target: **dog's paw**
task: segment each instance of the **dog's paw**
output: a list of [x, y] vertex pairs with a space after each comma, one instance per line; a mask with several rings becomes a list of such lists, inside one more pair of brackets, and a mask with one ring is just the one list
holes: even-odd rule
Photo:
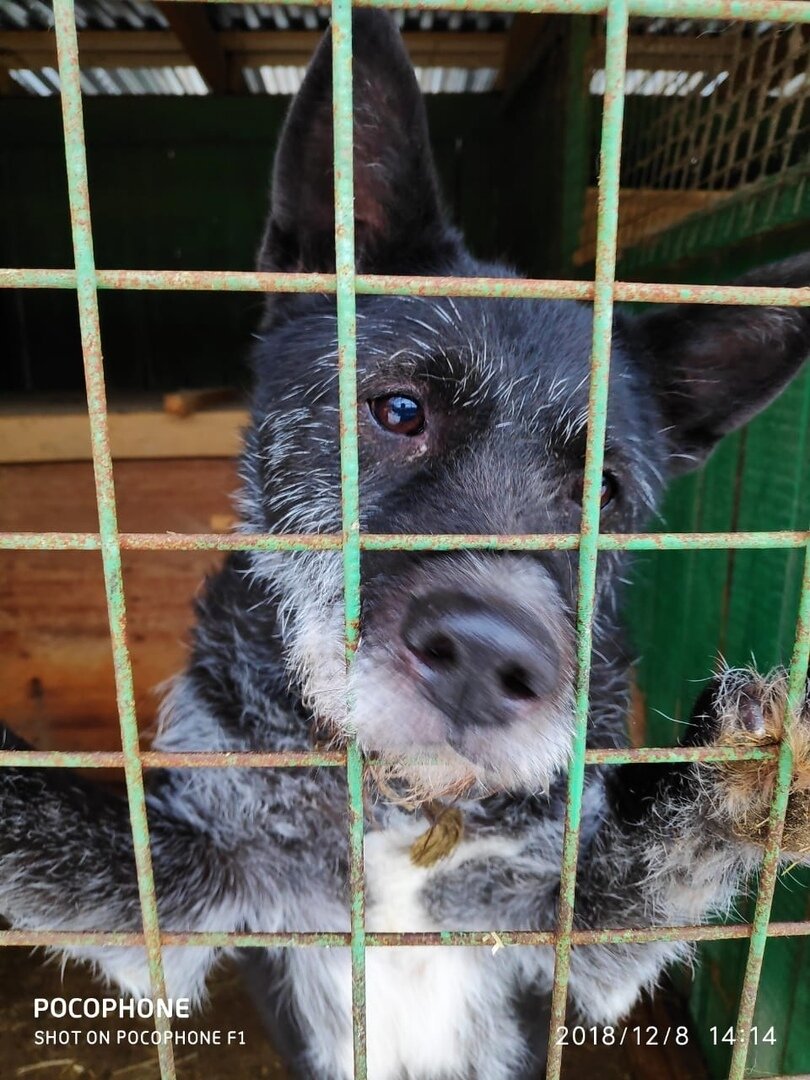
[[[729, 669], [716, 678], [698, 702], [693, 719], [698, 742], [740, 749], [762, 748], [777, 750], [784, 736], [792, 747], [794, 768], [782, 842], [784, 854], [803, 860], [810, 859], [810, 683], [797, 713], [786, 727], [788, 681], [783, 669], [764, 677], [749, 669]], [[715, 810], [726, 820], [736, 838], [761, 845], [767, 838], [769, 813], [777, 776], [776, 759], [735, 761], [713, 764], [711, 771]]]

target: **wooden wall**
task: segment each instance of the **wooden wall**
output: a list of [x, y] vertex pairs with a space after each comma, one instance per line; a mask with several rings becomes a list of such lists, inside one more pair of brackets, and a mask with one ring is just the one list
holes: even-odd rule
[[[49, 749], [117, 749], [120, 745], [101, 559], [99, 552], [4, 552], [0, 552], [0, 717], [37, 746]], [[205, 574], [222, 558], [216, 552], [124, 552], [123, 569], [138, 718], [143, 730], [153, 722], [158, 699], [154, 689], [182, 667], [195, 595]], [[167, 459], [118, 462], [115, 469], [120, 528], [124, 531], [209, 531], [213, 521], [233, 513], [229, 497], [237, 483], [232, 459]], [[0, 531], [93, 531], [98, 529], [91, 463], [85, 462], [0, 466]]]

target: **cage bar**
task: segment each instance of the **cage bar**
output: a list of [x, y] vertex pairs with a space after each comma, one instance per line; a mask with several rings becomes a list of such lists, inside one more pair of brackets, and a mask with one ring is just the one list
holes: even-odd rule
[[[504, 930], [448, 931], [429, 932], [366, 932], [366, 946], [374, 948], [404, 947], [553, 947], [555, 940], [555, 931], [516, 931]], [[253, 933], [212, 931], [188, 933], [161, 932], [161, 943], [165, 946], [242, 948], [351, 947], [351, 932], [261, 932]], [[752, 937], [752, 923], [704, 924], [626, 928], [606, 928], [572, 931], [572, 945], [648, 943], [659, 941], [696, 941], [739, 940]], [[144, 942], [144, 935], [132, 932], [0, 930], [0, 947], [141, 946]], [[804, 937], [810, 935], [810, 920], [772, 922], [769, 937]]]
[[[281, 768], [346, 767], [348, 759], [345, 751], [295, 751], [275, 752], [253, 751], [185, 752], [141, 751], [140, 759], [142, 768]], [[778, 750], [765, 747], [740, 748], [725, 746], [683, 747], [648, 747], [629, 749], [586, 749], [585, 765], [623, 764], [636, 762], [655, 763], [718, 762], [753, 760], [763, 761], [778, 760]], [[0, 766], [70, 768], [123, 768], [126, 759], [120, 751], [11, 751], [1, 750]], [[369, 760], [384, 761], [383, 755], [369, 755]], [[426, 758], [419, 757], [419, 764], [426, 764]]]
[[[810, 14], [802, 0], [632, 0], [628, 4], [628, 15], [643, 15], [662, 18], [725, 19], [784, 22], [810, 22]], [[610, 0], [356, 0], [353, 6], [394, 10], [401, 9], [460, 11], [543, 13], [598, 15], [607, 12]], [[320, 0], [299, 0], [298, 7], [321, 7]], [[232, 0], [203, 0], [208, 3], [228, 3]], [[251, 4], [260, 4], [265, 0], [245, 0]], [[172, 0], [179, 3], [192, 2], [196, 0]]]
[[605, 85], [598, 201], [597, 247], [594, 288], [593, 329], [578, 574], [577, 615], [577, 665], [574, 730], [568, 780], [558, 911], [547, 1067], [547, 1080], [559, 1080], [563, 1050], [562, 1041], [554, 1035], [565, 1023], [575, 896], [575, 886], [584, 781], [592, 644], [592, 626], [596, 587], [601, 482], [604, 460], [610, 361], [613, 320], [613, 285], [615, 274], [619, 202], [619, 178], [629, 17], [626, 0], [610, 0], [607, 16], [605, 64]]
[[[139, 757], [139, 744], [130, 658], [127, 645], [125, 604], [105, 392], [88, 183], [77, 36], [73, 0], [53, 0], [59, 73], [76, 283], [90, 429], [100, 539], [118, 705], [125, 776], [144, 935], [153, 998], [166, 998], [155, 885], [153, 873], [143, 778]], [[175, 1080], [172, 1044], [165, 1038], [158, 1040], [158, 1058], [162, 1080]], [[170, 1020], [156, 1011], [155, 1021], [158, 1032], [167, 1033]]]
[[[360, 629], [360, 531], [357, 384], [353, 160], [352, 13], [351, 0], [332, 0], [332, 33], [336, 293], [337, 308], [342, 530], [345, 648], [347, 668], [351, 667], [357, 648]], [[355, 1080], [367, 1080], [366, 1046], [365, 917], [363, 758], [355, 739], [349, 739], [346, 764], [349, 799], [349, 882], [350, 892], [353, 1058]]]
[[[341, 550], [342, 534], [212, 534], [119, 533], [118, 539], [121, 550], [167, 550], [270, 551]], [[782, 530], [776, 531], [697, 533], [600, 533], [596, 539], [598, 550], [705, 550], [728, 549], [788, 549], [804, 547], [810, 538], [810, 531]], [[359, 533], [360, 550], [376, 551], [453, 550], [576, 550], [580, 545], [580, 534], [379, 534]], [[99, 535], [92, 533], [0, 533], [0, 550], [99, 550], [101, 543]]]
[[[457, 278], [443, 276], [429, 277], [414, 275], [355, 275], [356, 295], [397, 295], [483, 297], [489, 298], [594, 300], [594, 283], [588, 281], [481, 277]], [[218, 291], [334, 293], [337, 289], [335, 275], [307, 274], [199, 271], [97, 270], [97, 288], [172, 291]], [[772, 287], [728, 285], [673, 284], [617, 281], [614, 286], [614, 301], [619, 302], [664, 303], [698, 303], [732, 305], [807, 306], [810, 302], [810, 287]], [[0, 288], [75, 288], [75, 271], [58, 269], [1, 268]]]

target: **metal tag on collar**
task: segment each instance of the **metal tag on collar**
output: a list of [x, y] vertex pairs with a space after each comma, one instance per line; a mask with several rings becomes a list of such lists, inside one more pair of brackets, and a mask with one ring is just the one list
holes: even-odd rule
[[422, 809], [431, 822], [427, 830], [412, 843], [410, 850], [410, 861], [416, 866], [426, 868], [431, 867], [451, 854], [457, 847], [463, 836], [463, 816], [461, 810], [456, 807], [447, 807], [438, 802], [428, 802]]

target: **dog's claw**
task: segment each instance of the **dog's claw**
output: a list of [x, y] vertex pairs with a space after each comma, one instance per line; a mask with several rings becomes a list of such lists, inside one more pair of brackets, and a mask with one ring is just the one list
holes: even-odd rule
[[764, 737], [766, 733], [766, 725], [765, 718], [760, 701], [755, 698], [746, 696], [740, 703], [739, 712], [739, 718], [742, 728], [749, 733], [757, 737]]

